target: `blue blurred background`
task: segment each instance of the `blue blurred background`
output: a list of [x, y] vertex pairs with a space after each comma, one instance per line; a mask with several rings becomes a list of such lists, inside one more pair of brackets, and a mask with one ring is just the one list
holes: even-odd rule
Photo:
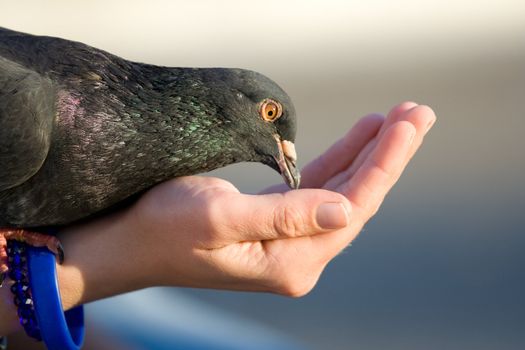
[[[206, 337], [223, 337], [226, 348], [237, 348], [231, 339], [264, 339], [268, 343], [252, 341], [253, 348], [277, 348], [272, 339], [283, 344], [299, 343], [315, 349], [525, 349], [525, 240], [524, 230], [525, 188], [523, 182], [525, 166], [525, 4], [521, 1], [459, 1], [455, 2], [402, 0], [342, 1], [211, 1], [96, 1], [83, 2], [51, 1], [22, 1], [1, 3], [0, 25], [21, 31], [64, 37], [93, 45], [132, 60], [171, 66], [213, 66], [242, 67], [259, 71], [277, 80], [294, 99], [300, 122], [297, 144], [300, 162], [306, 164], [343, 134], [359, 117], [370, 112], [387, 112], [394, 104], [408, 99], [432, 106], [439, 119], [421, 149], [381, 209], [354, 243], [328, 266], [315, 289], [305, 297], [296, 300], [272, 295], [201, 290], [166, 289], [145, 291], [100, 302], [87, 307], [91, 331], [86, 348], [161, 349], [159, 341], [168, 332], [183, 345], [186, 337], [200, 338], [203, 344], [220, 344]], [[243, 191], [254, 192], [281, 180], [273, 171], [258, 164], [239, 164], [211, 174], [229, 179]], [[159, 317], [173, 329], [161, 334], [156, 324]], [[156, 301], [165, 307], [156, 307], [155, 317], [147, 314]], [[142, 340], [138, 328], [152, 337]]]

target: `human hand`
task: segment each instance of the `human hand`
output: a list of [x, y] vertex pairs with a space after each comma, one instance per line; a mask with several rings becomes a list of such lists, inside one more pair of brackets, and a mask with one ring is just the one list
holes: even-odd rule
[[[149, 286], [164, 285], [272, 292], [292, 296], [301, 296], [311, 290], [328, 262], [350, 243], [381, 204], [385, 195], [397, 180], [408, 162], [421, 144], [424, 136], [436, 119], [430, 107], [404, 103], [392, 109], [386, 118], [375, 114], [364, 117], [340, 141], [302, 170], [302, 189], [289, 191], [282, 185], [272, 187], [260, 195], [241, 194], [232, 184], [220, 179], [194, 176], [175, 179], [157, 186], [144, 195], [132, 207], [106, 217], [65, 229], [60, 235], [68, 257], [65, 264], [57, 267], [60, 289], [65, 309], [90, 301]], [[6, 305], [3, 330], [16, 329], [16, 311], [7, 303], [0, 303]], [[318, 213], [323, 203], [330, 203], [322, 215]]]
[[[229, 182], [215, 178], [193, 176], [180, 178], [159, 185], [147, 193], [118, 220], [119, 231], [125, 232], [111, 250], [111, 255], [124, 256], [133, 253], [133, 273], [138, 286], [163, 285], [260, 291], [266, 291], [293, 296], [302, 296], [314, 286], [326, 264], [353, 240], [370, 217], [376, 212], [388, 191], [398, 179], [405, 166], [422, 142], [423, 137], [435, 120], [434, 114], [428, 107], [406, 102], [394, 108], [385, 120], [381, 115], [371, 115], [361, 119], [351, 131], [325, 153], [303, 169], [303, 190], [285, 191], [283, 187], [274, 187], [262, 195], [243, 195]], [[323, 209], [319, 209], [323, 203], [330, 203]]]
[[[316, 237], [320, 246], [331, 245], [336, 254], [354, 240], [364, 225], [378, 210], [385, 196], [397, 181], [408, 163], [421, 145], [424, 137], [436, 120], [434, 112], [427, 106], [420, 106], [412, 102], [405, 102], [393, 107], [385, 119], [382, 115], [374, 114], [363, 117], [347, 134], [324, 153], [305, 167], [302, 171], [302, 188], [322, 188], [343, 194], [352, 203], [352, 219], [344, 234], [338, 233]], [[277, 185], [264, 192], [280, 192], [288, 190], [285, 185]]]

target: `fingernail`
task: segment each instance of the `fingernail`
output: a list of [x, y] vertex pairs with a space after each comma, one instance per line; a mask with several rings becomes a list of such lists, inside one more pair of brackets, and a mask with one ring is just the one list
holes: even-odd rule
[[342, 203], [331, 202], [327, 202], [322, 204], [317, 208], [316, 217], [317, 224], [324, 229], [338, 229], [348, 226], [349, 214], [347, 210]]
[[425, 133], [427, 133], [431, 128], [434, 124], [436, 120], [437, 119], [433, 118], [428, 122]]

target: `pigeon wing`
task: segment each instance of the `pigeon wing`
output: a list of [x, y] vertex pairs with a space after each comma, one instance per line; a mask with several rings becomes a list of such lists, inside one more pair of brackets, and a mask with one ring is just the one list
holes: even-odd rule
[[55, 112], [55, 103], [56, 91], [51, 81], [47, 78], [10, 60], [0, 56], [0, 191], [18, 186], [35, 174], [43, 165], [49, 150], [51, 139], [51, 134]]

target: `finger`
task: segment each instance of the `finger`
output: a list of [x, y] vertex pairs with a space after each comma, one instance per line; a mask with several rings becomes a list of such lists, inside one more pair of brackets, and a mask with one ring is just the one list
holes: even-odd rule
[[[418, 132], [426, 127], [427, 118], [421, 116], [421, 110], [428, 109], [430, 107], [416, 105], [412, 102], [405, 102], [393, 108], [388, 115], [388, 117], [383, 126], [387, 125], [389, 127], [396, 122], [404, 120], [414, 124]], [[325, 188], [329, 190], [333, 190], [349, 180], [363, 164], [375, 147], [380, 139], [384, 135], [385, 131], [382, 127], [376, 138], [367, 145], [364, 150], [356, 159], [349, 168], [330, 181]], [[420, 143], [414, 148], [414, 152], [418, 148]]]
[[[314, 189], [302, 189], [283, 193], [260, 195], [248, 195], [244, 194], [232, 195], [226, 200], [221, 201], [222, 205], [217, 208], [215, 218], [211, 220], [218, 233], [225, 239], [227, 244], [234, 242], [268, 240], [297, 237], [328, 232], [348, 226], [351, 207], [349, 201], [341, 194], [324, 190]], [[227, 202], [226, 207], [223, 202]]]
[[378, 138], [384, 135], [385, 132], [395, 123], [401, 120], [406, 113], [414, 108], [418, 106], [418, 104], [410, 101], [406, 101], [399, 104], [393, 107], [388, 113], [385, 122], [381, 128], [378, 133]]
[[352, 179], [338, 190], [350, 200], [352, 207], [352, 220], [348, 227], [341, 232], [337, 232], [312, 237], [313, 244], [321, 245], [328, 249], [323, 251], [326, 255], [324, 259], [329, 260], [352, 242], [359, 233], [366, 222], [376, 211], [386, 194], [391, 188], [400, 175], [406, 163], [411, 145], [414, 141], [415, 129], [411, 123], [403, 121], [394, 124], [384, 134], [377, 147]]
[[364, 222], [373, 214], [384, 197], [399, 177], [407, 159], [409, 150], [416, 133], [415, 127], [410, 123], [405, 121], [401, 121], [394, 124], [386, 131], [384, 136], [379, 142], [377, 147], [370, 155], [355, 175], [350, 181], [340, 188], [340, 191], [347, 196], [360, 212]]
[[[334, 144], [323, 154], [305, 166], [301, 172], [301, 188], [320, 188], [324, 186], [325, 182], [340, 171], [346, 168], [353, 160], [356, 154], [360, 152], [363, 146], [369, 143], [375, 136], [384, 121], [384, 116], [377, 114], [370, 114], [360, 119], [348, 133]], [[277, 193], [282, 193], [290, 190], [286, 184], [276, 184], [261, 191], [260, 194]]]
[[[363, 223], [365, 222], [374, 214], [388, 192], [399, 178], [402, 172], [423, 141], [425, 135], [435, 122], [436, 118], [433, 110], [427, 106], [418, 106], [407, 112], [407, 118], [396, 123], [388, 129], [376, 148], [370, 155], [353, 178], [339, 188], [339, 191], [347, 196], [356, 208], [354, 211], [364, 211]], [[414, 130], [414, 136], [409, 129]]]
[[[381, 114], [371, 114], [361, 118], [351, 130], [341, 139], [329, 148], [326, 152], [304, 167], [301, 173], [302, 179], [301, 187], [306, 188], [318, 188], [323, 187], [332, 191], [349, 178], [349, 175], [354, 173], [377, 143], [377, 137], [383, 134], [387, 127], [399, 119], [404, 112], [418, 105], [413, 102], [403, 102], [390, 110], [386, 119]], [[290, 189], [284, 184], [277, 184], [262, 191], [261, 194], [274, 193], [283, 193]], [[346, 160], [341, 163], [341, 158]], [[355, 153], [358, 153], [357, 158]], [[350, 168], [347, 167], [351, 164]]]
[[334, 144], [324, 153], [304, 167], [301, 173], [302, 179], [301, 187], [306, 188], [315, 188], [322, 187], [328, 179], [332, 178], [336, 174], [349, 166], [362, 149], [377, 133], [386, 118], [379, 114], [370, 114], [360, 119], [350, 131], [342, 138]]
[[[340, 191], [346, 194], [353, 204], [353, 217], [351, 223], [344, 231], [349, 234], [343, 235], [335, 233], [313, 237], [313, 243], [330, 247], [330, 253], [324, 258], [329, 260], [352, 242], [370, 217], [377, 211], [385, 196], [395, 183], [411, 158], [420, 146], [425, 135], [435, 122], [436, 118], [434, 112], [428, 106], [419, 106], [411, 112], [416, 116], [410, 124], [415, 125], [416, 133], [410, 143], [411, 133], [406, 126], [399, 126], [400, 123], [407, 123], [407, 121], [399, 121], [387, 131], [377, 147], [352, 180], [341, 186]], [[395, 126], [398, 130], [393, 129]]]
[[422, 142], [424, 134], [426, 134], [435, 121], [436, 118], [434, 113], [431, 108], [425, 105], [419, 105], [413, 102], [403, 102], [392, 109], [388, 114], [387, 119], [380, 129], [376, 138], [370, 145], [370, 150], [365, 150], [361, 156], [352, 164], [352, 168], [349, 173], [351, 177], [363, 163], [377, 143], [379, 139], [383, 136], [387, 129], [396, 122], [405, 120], [411, 123], [416, 127], [417, 135], [422, 137], [416, 137], [415, 141], [412, 145], [412, 155], [413, 155]]
[[410, 148], [406, 163], [408, 163], [422, 144], [424, 137], [432, 127], [436, 120], [436, 116], [433, 110], [429, 107], [425, 105], [421, 105], [407, 112], [405, 120], [411, 123], [415, 126], [417, 131], [415, 139]]
[[327, 182], [324, 188], [331, 190], [333, 190], [352, 177], [357, 170], [363, 163], [370, 153], [376, 146], [378, 141], [384, 134], [387, 129], [394, 123], [402, 119], [405, 113], [418, 105], [413, 102], [403, 102], [390, 110], [385, 121], [381, 126], [375, 138], [370, 141], [363, 149], [352, 163], [350, 166]]

